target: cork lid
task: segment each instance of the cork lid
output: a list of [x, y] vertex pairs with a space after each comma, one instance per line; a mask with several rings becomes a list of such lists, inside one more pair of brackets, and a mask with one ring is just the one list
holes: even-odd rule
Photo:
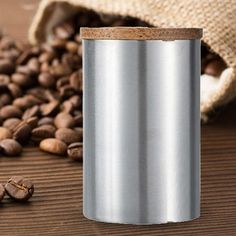
[[81, 39], [98, 40], [179, 40], [200, 39], [202, 36], [202, 28], [167, 28], [145, 27], [111, 27], [91, 28], [83, 27], [80, 29]]

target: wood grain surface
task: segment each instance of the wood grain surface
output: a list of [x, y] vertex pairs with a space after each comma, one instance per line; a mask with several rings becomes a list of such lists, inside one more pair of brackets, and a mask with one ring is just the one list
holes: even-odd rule
[[[0, 157], [0, 182], [5, 182], [10, 176], [19, 174], [32, 179], [35, 184], [35, 193], [32, 199], [28, 203], [22, 204], [13, 202], [9, 199], [5, 199], [0, 205], [0, 236], [27, 236], [36, 235], [49, 236], [54, 235], [65, 236], [69, 235], [73, 236], [114, 235], [120, 236], [131, 235], [148, 235], [175, 236], [179, 235], [210, 236], [232, 236], [236, 235], [236, 103], [233, 103], [212, 123], [202, 127], [202, 185], [201, 208], [201, 217], [194, 221], [176, 224], [145, 226], [135, 226], [129, 225], [107, 224], [90, 221], [86, 219], [82, 216], [82, 164], [71, 162], [65, 158], [50, 155], [40, 152], [35, 148], [30, 147], [26, 148], [22, 156], [15, 158]], [[25, 39], [28, 25], [37, 5], [38, 1], [28, 0], [10, 0], [6, 1], [0, 1], [0, 25], [13, 36], [21, 39]]]

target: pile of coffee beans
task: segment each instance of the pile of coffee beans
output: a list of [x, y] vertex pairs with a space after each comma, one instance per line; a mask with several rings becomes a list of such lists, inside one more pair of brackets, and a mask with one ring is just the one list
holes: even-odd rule
[[14, 176], [10, 178], [5, 185], [1, 184], [0, 185], [0, 203], [4, 198], [6, 193], [11, 199], [12, 199], [16, 201], [26, 201], [31, 198], [34, 192], [34, 186], [32, 182], [28, 179], [25, 178], [21, 176]]
[[[82, 83], [82, 48], [79, 30], [81, 26], [94, 27], [117, 26], [149, 26], [148, 24], [135, 18], [104, 15], [99, 15], [94, 12], [84, 11], [54, 27], [52, 36], [49, 42], [36, 46], [32, 46], [14, 40], [7, 35], [0, 34], [0, 147], [0, 153], [9, 156], [18, 156], [22, 151], [22, 145], [32, 144], [39, 146], [41, 150], [53, 154], [67, 156], [73, 160], [82, 160], [83, 146], [83, 124], [82, 101], [83, 92]], [[223, 60], [208, 49], [207, 45], [202, 45], [202, 73], [206, 73], [218, 77], [226, 66]]]

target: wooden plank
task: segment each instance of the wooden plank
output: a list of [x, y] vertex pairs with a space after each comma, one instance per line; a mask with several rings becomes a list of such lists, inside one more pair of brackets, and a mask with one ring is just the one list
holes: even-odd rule
[[[231, 236], [236, 235], [236, 124], [236, 102], [228, 107], [215, 123], [202, 127], [202, 187], [201, 218], [190, 222], [175, 224], [144, 226], [121, 225], [115, 224], [107, 224], [90, 221], [84, 218], [82, 214], [82, 163], [74, 163], [65, 158], [45, 154], [32, 147], [26, 148], [22, 156], [15, 158], [0, 157], [0, 182], [5, 182], [11, 175], [23, 175], [33, 180], [36, 188], [34, 196], [28, 203], [22, 204], [13, 202], [9, 199], [5, 199], [0, 205], [0, 236], [60, 235], [73, 236], [80, 235], [84, 236], [101, 235], [115, 235], [119, 236], [132, 235], [154, 235], [171, 236], [175, 235], [214, 236]], [[38, 0], [9, 0], [0, 2], [0, 26], [17, 38], [25, 39], [28, 25], [37, 5]]]

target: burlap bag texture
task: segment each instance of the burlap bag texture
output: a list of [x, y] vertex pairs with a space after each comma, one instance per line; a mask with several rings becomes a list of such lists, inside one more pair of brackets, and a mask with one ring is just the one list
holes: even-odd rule
[[225, 104], [232, 100], [236, 95], [236, 4], [235, 0], [182, 0], [178, 1], [174, 0], [43, 0], [39, 5], [38, 9], [29, 30], [29, 41], [34, 44], [49, 40], [53, 26], [59, 23], [82, 10], [87, 9], [100, 13], [136, 17], [154, 26], [161, 27], [199, 27], [204, 29], [204, 33], [203, 40], [212, 50], [223, 58], [229, 67], [221, 74], [220, 78], [216, 78], [209, 76], [204, 76], [201, 79], [201, 115], [204, 120], [209, 112], [214, 110], [217, 106]]

